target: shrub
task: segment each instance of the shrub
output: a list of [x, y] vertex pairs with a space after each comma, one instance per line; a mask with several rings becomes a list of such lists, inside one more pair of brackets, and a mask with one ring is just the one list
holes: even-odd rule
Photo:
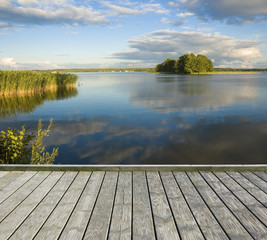
[[55, 158], [58, 154], [58, 148], [54, 148], [51, 154], [45, 151], [45, 147], [43, 144], [43, 138], [48, 135], [49, 132], [52, 125], [52, 120], [51, 118], [48, 128], [45, 130], [42, 129], [43, 125], [41, 120], [39, 120], [38, 127], [37, 135], [34, 140], [34, 134], [30, 134], [26, 133], [25, 127], [23, 125], [21, 130], [8, 128], [8, 131], [1, 131], [0, 140], [0, 163], [3, 164], [51, 164], [54, 162]]

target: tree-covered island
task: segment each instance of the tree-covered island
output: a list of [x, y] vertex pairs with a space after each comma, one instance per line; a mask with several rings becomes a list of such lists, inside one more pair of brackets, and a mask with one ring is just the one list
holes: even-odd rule
[[180, 57], [176, 60], [168, 58], [164, 62], [157, 65], [155, 69], [157, 73], [158, 72], [175, 73], [182, 74], [189, 74], [200, 73], [213, 72], [214, 70], [212, 61], [205, 56], [200, 54], [196, 56], [196, 55], [192, 53], [190, 54], [186, 54]]

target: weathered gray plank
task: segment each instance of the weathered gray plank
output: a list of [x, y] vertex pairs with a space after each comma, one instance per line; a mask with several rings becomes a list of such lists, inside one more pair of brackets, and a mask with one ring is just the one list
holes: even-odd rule
[[196, 190], [185, 173], [183, 172], [175, 172], [174, 174], [177, 181], [195, 217], [203, 233], [207, 240], [208, 239], [228, 239], [228, 238], [212, 214], [209, 210], [204, 202], [201, 198]]
[[199, 240], [204, 239], [204, 238], [191, 212], [178, 186], [176, 182], [172, 173], [170, 172], [160, 172], [160, 173], [164, 187], [172, 209], [179, 231], [182, 239], [189, 240], [195, 239]]
[[259, 177], [253, 173], [251, 172], [241, 172], [241, 174], [251, 181], [254, 184], [259, 188], [266, 193], [267, 193], [267, 183]]
[[16, 191], [25, 183], [34, 176], [37, 172], [25, 172], [19, 176], [13, 181], [5, 187], [4, 188], [0, 190], [0, 203], [2, 202]]
[[91, 174], [91, 172], [79, 172], [77, 176], [68, 189], [68, 190], [54, 210], [40, 230], [37, 234], [34, 239], [57, 239], [60, 235], [65, 225], [75, 206]]
[[266, 235], [266, 229], [264, 225], [240, 202], [224, 185], [213, 173], [207, 172], [201, 172], [201, 174], [205, 179], [208, 183], [218, 195], [236, 217], [250, 233], [255, 239], [262, 240]]
[[225, 231], [230, 238], [231, 239], [238, 239], [242, 240], [247, 239], [253, 239], [248, 233], [246, 230], [229, 210], [224, 204], [217, 196], [205, 181], [197, 172], [188, 173], [189, 176], [198, 191], [202, 196], [204, 200], [218, 220]]
[[254, 174], [255, 174], [265, 181], [266, 183], [267, 181], [267, 173], [265, 172], [254, 172]]
[[174, 220], [167, 200], [161, 181], [158, 172], [147, 172], [147, 179], [149, 188], [149, 192], [151, 200], [152, 209], [153, 213], [155, 226], [157, 237], [157, 239], [161, 239], [176, 240], [180, 239]]
[[89, 225], [85, 233], [84, 239], [89, 239], [93, 240], [98, 239], [106, 239], [108, 234], [113, 205], [115, 194], [116, 186], [117, 184], [118, 172], [107, 172], [105, 176], [104, 181], [102, 186], [94, 209], [90, 220]]
[[119, 176], [117, 189], [112, 218], [108, 239], [113, 240], [124, 240], [131, 239], [131, 226], [132, 204], [132, 173], [130, 172], [120, 172]]
[[0, 223], [0, 239], [6, 239], [11, 236], [11, 235], [27, 217], [34, 209], [50, 190], [55, 184], [59, 179], [62, 176], [63, 172], [52, 172], [49, 176], [49, 177], [44, 180], [39, 187], [32, 192], [25, 200]]
[[1, 178], [8, 174], [10, 172], [8, 171], [0, 171], [0, 182], [2, 179]]
[[149, 197], [148, 192], [146, 177], [144, 172], [135, 172], [134, 170], [133, 175], [133, 228], [132, 232], [133, 236], [133, 240], [150, 240], [155, 239], [155, 235], [153, 222], [151, 209]]
[[9, 184], [19, 176], [25, 172], [22, 171], [13, 171], [9, 172], [6, 176], [5, 174], [5, 177], [1, 179], [0, 184], [0, 190], [7, 186]]
[[239, 173], [237, 172], [228, 172], [229, 175], [235, 180], [246, 190], [252, 195], [266, 207], [267, 207], [267, 194], [262, 191], [262, 190], [257, 187], [247, 179]]
[[60, 239], [73, 239], [77, 240], [82, 239], [92, 212], [93, 208], [99, 192], [104, 175], [104, 172], [93, 172], [83, 192], [79, 201], [65, 227], [60, 237]]
[[49, 172], [39, 172], [35, 175], [26, 183], [14, 193], [7, 199], [0, 204], [0, 222], [14, 209], [22, 202], [23, 202], [25, 198], [29, 196], [34, 189], [51, 173]]
[[24, 240], [33, 239], [33, 238], [44, 223], [50, 214], [56, 206], [70, 185], [77, 174], [77, 172], [66, 172], [61, 178], [46, 196], [34, 210], [20, 226], [13, 234], [9, 239], [18, 240], [16, 239]]
[[223, 173], [219, 172], [214, 174], [226, 185], [228, 189], [230, 189], [232, 193], [256, 215], [265, 225], [266, 227], [267, 223], [267, 209], [245, 190], [238, 184], [229, 176], [225, 173]]

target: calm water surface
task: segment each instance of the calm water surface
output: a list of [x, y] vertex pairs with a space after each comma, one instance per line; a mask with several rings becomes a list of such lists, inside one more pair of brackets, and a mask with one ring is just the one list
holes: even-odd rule
[[0, 100], [0, 130], [5, 129], [9, 126], [19, 128], [23, 125], [30, 131], [36, 130], [38, 120], [42, 119], [46, 126], [50, 118], [54, 118], [54, 124], [46, 143], [48, 150], [54, 147], [59, 147], [59, 154], [56, 163], [67, 164], [223, 164], [237, 163], [241, 164], [267, 163], [267, 74], [247, 75], [207, 75], [193, 76], [171, 75], [140, 73], [80, 73], [78, 89], [21, 98]]

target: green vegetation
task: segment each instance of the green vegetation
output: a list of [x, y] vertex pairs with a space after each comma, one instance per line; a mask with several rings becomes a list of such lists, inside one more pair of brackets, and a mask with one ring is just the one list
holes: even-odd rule
[[0, 95], [4, 96], [16, 94], [21, 94], [39, 92], [43, 91], [49, 88], [59, 88], [64, 86], [71, 85], [75, 84], [77, 80], [77, 76], [72, 74], [61, 74], [57, 73], [55, 74], [46, 72], [26, 71], [0, 71]]
[[[7, 128], [9, 129], [6, 131], [1, 131], [0, 140], [0, 164], [51, 164], [54, 162], [55, 158], [58, 154], [58, 148], [54, 148], [51, 154], [45, 151], [45, 147], [43, 144], [43, 138], [47, 136], [49, 132], [52, 125], [52, 118], [48, 127], [45, 131], [42, 129], [43, 125], [40, 119], [38, 125], [38, 130], [37, 135], [33, 141], [34, 135], [26, 133], [26, 130], [23, 125], [21, 130]], [[29, 146], [31, 142], [31, 146]]]
[[162, 72], [173, 73], [177, 72], [175, 70], [176, 66], [174, 65], [176, 65], [176, 61], [173, 59], [167, 58], [169, 59], [167, 59], [162, 63], [157, 65], [155, 69], [156, 72]]
[[212, 61], [210, 60], [205, 56], [200, 54], [196, 56], [196, 55], [192, 53], [193, 54], [186, 54], [180, 57], [176, 60], [168, 58], [162, 63], [157, 65], [156, 68], [156, 72], [176, 73], [183, 74], [191, 74], [200, 73], [213, 72], [214, 70]]
[[14, 115], [20, 113], [29, 113], [33, 111], [36, 107], [40, 106], [46, 101], [64, 99], [73, 97], [77, 95], [78, 93], [76, 86], [65, 86], [67, 87], [63, 87], [52, 90], [47, 90], [43, 92], [38, 92], [38, 93], [23, 95], [17, 95], [19, 96], [14, 95], [6, 97], [0, 97], [0, 118], [3, 118], [7, 116]]

